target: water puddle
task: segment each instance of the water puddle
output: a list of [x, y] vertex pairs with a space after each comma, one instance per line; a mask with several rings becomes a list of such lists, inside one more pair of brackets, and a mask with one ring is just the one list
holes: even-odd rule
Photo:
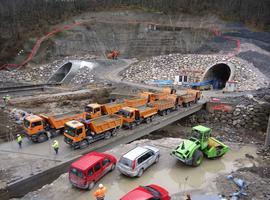
[[[126, 193], [139, 185], [156, 184], [160, 185], [166, 188], [171, 194], [188, 190], [201, 189], [207, 192], [216, 191], [215, 182], [215, 178], [224, 173], [228, 173], [241, 167], [247, 167], [252, 166], [254, 161], [252, 159], [246, 158], [246, 154], [256, 157], [256, 146], [244, 146], [240, 148], [235, 145], [233, 145], [228, 153], [220, 159], [212, 160], [204, 159], [202, 165], [196, 168], [183, 165], [183, 164], [168, 155], [168, 149], [161, 149], [162, 156], [159, 163], [153, 166], [146, 171], [141, 178], [129, 178], [122, 175], [117, 171], [110, 174], [102, 180], [100, 182], [106, 185], [108, 190], [106, 199], [116, 200]], [[93, 195], [93, 191], [91, 191], [89, 195]], [[83, 197], [79, 199], [85, 199]]]

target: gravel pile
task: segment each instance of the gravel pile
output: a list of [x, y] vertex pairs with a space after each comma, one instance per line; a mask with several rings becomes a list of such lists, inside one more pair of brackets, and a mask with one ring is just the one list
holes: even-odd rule
[[[142, 82], [154, 80], [174, 80], [175, 76], [181, 74], [181, 71], [186, 70], [194, 70], [201, 71], [201, 76], [206, 69], [206, 68], [215, 63], [225, 61], [226, 56], [218, 55], [199, 55], [191, 54], [187, 55], [179, 54], [169, 54], [150, 58], [131, 65], [131, 67], [122, 73], [123, 79], [133, 82]], [[250, 63], [239, 58], [232, 58], [228, 60], [228, 61], [234, 64], [236, 68], [234, 80], [238, 81], [238, 90], [240, 91], [257, 89], [269, 86], [268, 85], [268, 81], [266, 76], [264, 75], [256, 68]]]
[[84, 67], [79, 70], [79, 71], [71, 81], [70, 83], [71, 85], [75, 85], [80, 84], [78, 85], [93, 83], [94, 81], [94, 75], [91, 68], [87, 67]]

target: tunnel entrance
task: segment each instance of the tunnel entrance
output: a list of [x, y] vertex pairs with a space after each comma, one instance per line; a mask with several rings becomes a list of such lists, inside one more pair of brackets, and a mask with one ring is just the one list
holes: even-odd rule
[[233, 76], [233, 71], [232, 66], [227, 65], [229, 64], [222, 63], [218, 63], [208, 68], [205, 72], [203, 77], [203, 81], [212, 81], [213, 87], [213, 89], [222, 89], [226, 86], [226, 82], [232, 78]]
[[72, 66], [72, 64], [73, 63], [69, 62], [65, 64], [57, 70], [54, 74], [48, 81], [48, 83], [61, 83], [63, 80], [67, 75], [70, 71]]

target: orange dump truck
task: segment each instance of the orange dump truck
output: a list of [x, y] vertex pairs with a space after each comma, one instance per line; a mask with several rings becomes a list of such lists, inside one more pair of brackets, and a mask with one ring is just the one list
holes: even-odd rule
[[125, 99], [124, 102], [126, 106], [131, 107], [137, 107], [146, 105], [148, 103], [148, 99], [146, 98], [133, 98], [129, 99]]
[[80, 122], [75, 120], [67, 122], [65, 124], [64, 141], [75, 149], [79, 148], [83, 148], [89, 145], [89, 144], [101, 139], [108, 139], [112, 136], [116, 135], [118, 130], [121, 128], [123, 121], [121, 116], [115, 115], [106, 115], [94, 119], [88, 120], [84, 120]]
[[117, 113], [121, 108], [125, 106], [125, 103], [111, 102], [113, 103], [101, 104], [95, 103], [89, 104], [85, 107], [86, 117], [87, 119], [91, 119], [99, 117], [103, 115], [108, 115]]
[[153, 119], [156, 114], [157, 114], [157, 109], [154, 107], [143, 106], [135, 108], [131, 107], [124, 107], [117, 113], [122, 117], [123, 121], [123, 126], [129, 128], [129, 129], [133, 129], [136, 125], [138, 125], [143, 122], [150, 123]]
[[175, 94], [176, 92], [176, 90], [175, 89], [167, 88], [163, 88], [161, 92], [155, 92], [157, 93], [149, 92], [143, 92], [139, 93], [139, 95], [141, 98], [145, 98], [148, 99], [148, 102], [157, 101], [157, 100], [166, 99], [172, 94]]
[[180, 100], [180, 102], [181, 100], [184, 107], [190, 106], [192, 103], [196, 103], [199, 99], [200, 101], [201, 96], [201, 92], [199, 90], [195, 90], [189, 89], [185, 92], [187, 93], [179, 96]]
[[155, 101], [152, 102], [148, 104], [151, 107], [153, 107], [157, 109], [159, 115], [161, 115], [161, 116], [169, 114], [172, 111], [177, 109], [175, 108], [177, 108], [175, 103], [176, 99], [177, 98], [173, 99], [174, 98], [170, 99], [163, 99]]
[[64, 124], [68, 121], [77, 119], [77, 120], [81, 119], [85, 119], [85, 113], [81, 113], [69, 112], [71, 113], [67, 113], [55, 115], [39, 114], [41, 115], [31, 115], [25, 118], [23, 124], [24, 132], [31, 141], [36, 142], [43, 142], [47, 140], [50, 136], [53, 137], [60, 133], [62, 133], [64, 129]]

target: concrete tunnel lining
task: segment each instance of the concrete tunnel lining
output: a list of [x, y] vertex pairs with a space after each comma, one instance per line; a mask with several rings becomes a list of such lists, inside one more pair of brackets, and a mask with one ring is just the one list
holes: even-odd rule
[[72, 67], [72, 62], [68, 62], [66, 63], [62, 66], [52, 75], [48, 81], [48, 82], [61, 83], [70, 71]]
[[59, 83], [68, 84], [77, 73], [82, 67], [88, 67], [91, 71], [94, 67], [94, 62], [90, 61], [92, 62], [77, 60], [73, 60], [65, 63], [60, 67], [58, 69], [49, 79], [47, 82], [50, 83]]
[[214, 89], [222, 89], [226, 86], [226, 82], [228, 81], [232, 81], [234, 77], [235, 67], [232, 63], [226, 62], [220, 62], [211, 65], [206, 69], [202, 77], [202, 81], [215, 80]]

